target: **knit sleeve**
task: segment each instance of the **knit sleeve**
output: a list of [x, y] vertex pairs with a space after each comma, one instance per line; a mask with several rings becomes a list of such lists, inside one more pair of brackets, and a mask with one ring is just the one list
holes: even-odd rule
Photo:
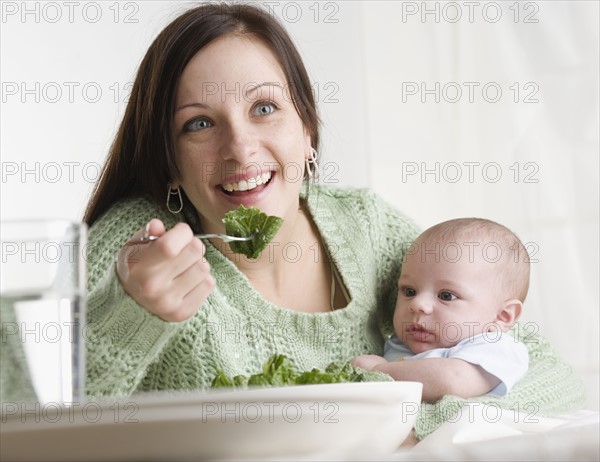
[[415, 433], [419, 440], [427, 436], [449, 419], [457, 420], [461, 412], [471, 412], [488, 419], [496, 419], [499, 412], [511, 414], [517, 422], [526, 421], [535, 422], [537, 417], [550, 416], [575, 410], [582, 407], [584, 403], [584, 388], [582, 380], [574, 374], [573, 369], [561, 359], [556, 351], [545, 338], [537, 334], [533, 334], [518, 324], [513, 328], [512, 334], [528, 347], [529, 359], [529, 368], [526, 374], [507, 395], [501, 398], [494, 398], [489, 395], [466, 399], [448, 395], [435, 403], [423, 403], [415, 426]]
[[368, 193], [367, 198], [367, 210], [371, 211], [369, 222], [378, 268], [378, 290], [379, 298], [378, 302], [380, 317], [380, 328], [384, 336], [388, 337], [393, 334], [392, 320], [396, 302], [397, 292], [397, 285], [401, 270], [402, 262], [406, 253], [420, 232], [417, 225], [403, 213], [373, 193]]
[[[90, 228], [87, 247], [88, 291], [86, 327], [84, 331], [87, 352], [86, 361], [86, 391], [89, 396], [123, 396], [131, 394], [142, 380], [149, 365], [156, 359], [169, 340], [177, 331], [180, 324], [166, 322], [151, 314], [131, 298], [122, 287], [116, 273], [116, 263], [119, 251], [131, 236], [140, 229], [152, 218], [160, 218], [168, 229], [179, 220], [169, 216], [149, 201], [144, 199], [129, 199], [115, 205]], [[133, 253], [127, 258], [136, 258]]]

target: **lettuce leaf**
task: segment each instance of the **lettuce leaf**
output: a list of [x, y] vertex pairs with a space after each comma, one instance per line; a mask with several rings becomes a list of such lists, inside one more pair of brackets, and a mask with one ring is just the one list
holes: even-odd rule
[[252, 239], [248, 241], [230, 242], [230, 248], [235, 253], [240, 253], [251, 259], [258, 258], [267, 245], [274, 237], [283, 223], [283, 219], [275, 216], [269, 216], [255, 207], [251, 207], [247, 208], [241, 205], [236, 209], [226, 213], [223, 221], [226, 233], [231, 236], [242, 237], [253, 235]]
[[324, 371], [314, 368], [310, 371], [299, 373], [294, 369], [290, 360], [284, 355], [275, 354], [262, 365], [262, 372], [248, 376], [239, 375], [231, 379], [219, 369], [211, 384], [211, 388], [228, 388], [245, 389], [250, 386], [269, 387], [275, 387], [293, 385], [318, 384], [325, 384], [351, 382], [389, 381], [393, 380], [389, 375], [378, 372], [365, 371], [352, 365], [348, 362], [334, 362], [328, 365]]

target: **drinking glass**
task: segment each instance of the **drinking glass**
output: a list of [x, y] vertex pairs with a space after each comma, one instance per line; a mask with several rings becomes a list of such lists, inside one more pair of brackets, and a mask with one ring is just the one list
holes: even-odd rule
[[1, 336], [0, 365], [0, 398], [4, 410], [5, 403], [21, 403], [34, 402], [44, 405], [49, 403], [68, 406], [85, 400], [85, 349], [83, 332], [85, 320], [85, 274], [86, 264], [84, 256], [87, 228], [84, 224], [58, 219], [54, 220], [24, 220], [4, 221], [0, 223], [1, 256], [0, 289], [0, 312]]

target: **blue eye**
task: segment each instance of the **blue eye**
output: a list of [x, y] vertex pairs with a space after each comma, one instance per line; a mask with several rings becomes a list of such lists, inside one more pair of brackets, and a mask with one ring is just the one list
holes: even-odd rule
[[256, 115], [263, 116], [271, 114], [277, 109], [277, 107], [274, 103], [270, 102], [259, 102], [254, 108], [254, 114]]
[[188, 132], [191, 131], [197, 131], [202, 130], [208, 128], [212, 126], [212, 123], [206, 119], [200, 118], [198, 119], [194, 119], [188, 122], [184, 125], [184, 131]]
[[457, 298], [456, 295], [455, 295], [450, 292], [446, 291], [443, 291], [438, 294], [438, 298], [439, 298], [444, 301], [452, 301], [456, 299]]

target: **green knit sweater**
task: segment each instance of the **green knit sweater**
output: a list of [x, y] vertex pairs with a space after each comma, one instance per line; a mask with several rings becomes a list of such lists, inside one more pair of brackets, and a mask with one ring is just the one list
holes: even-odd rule
[[[339, 272], [351, 298], [347, 307], [326, 313], [302, 313], [279, 307], [263, 299], [233, 263], [208, 242], [206, 256], [217, 282], [216, 287], [195, 316], [181, 323], [170, 323], [153, 316], [127, 295], [118, 281], [115, 270], [115, 256], [128, 238], [154, 217], [160, 218], [168, 228], [185, 218], [166, 213], [158, 206], [143, 198], [128, 199], [117, 204], [95, 223], [89, 232], [88, 279], [87, 391], [91, 395], [127, 395], [140, 391], [179, 389], [198, 389], [208, 387], [218, 367], [230, 376], [257, 373], [267, 358], [278, 352], [292, 358], [298, 370], [324, 367], [331, 362], [350, 359], [364, 353], [382, 354], [384, 339], [391, 334], [391, 321], [403, 253], [418, 234], [418, 229], [411, 221], [369, 191], [312, 187], [307, 198], [307, 205], [328, 252]], [[509, 395], [500, 400], [482, 399], [496, 402], [506, 408], [533, 402], [540, 414], [568, 411], [582, 404], [583, 396], [582, 385], [546, 342], [536, 335], [524, 339], [530, 351], [530, 372]], [[423, 438], [456, 412], [464, 400], [447, 396], [435, 406], [424, 406], [416, 426], [417, 436]]]

